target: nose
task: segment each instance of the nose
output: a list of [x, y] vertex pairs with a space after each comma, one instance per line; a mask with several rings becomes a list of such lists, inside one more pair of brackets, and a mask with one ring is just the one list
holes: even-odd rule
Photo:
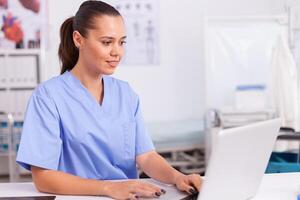
[[118, 57], [122, 56], [123, 51], [123, 47], [118, 44], [117, 44], [113, 45], [113, 46], [110, 53], [111, 56]]

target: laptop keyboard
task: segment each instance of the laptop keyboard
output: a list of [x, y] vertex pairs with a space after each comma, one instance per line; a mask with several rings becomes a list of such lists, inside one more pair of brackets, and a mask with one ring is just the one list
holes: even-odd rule
[[198, 196], [199, 193], [195, 193], [197, 194], [193, 194], [188, 196], [181, 199], [179, 200], [197, 200]]

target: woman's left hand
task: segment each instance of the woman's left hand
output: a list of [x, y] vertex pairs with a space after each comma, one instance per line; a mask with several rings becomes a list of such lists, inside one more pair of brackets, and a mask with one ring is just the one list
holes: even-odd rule
[[196, 174], [186, 175], [180, 174], [175, 180], [175, 184], [178, 189], [182, 191], [184, 191], [190, 194], [194, 194], [200, 191], [200, 188], [202, 183], [202, 179], [200, 175]]

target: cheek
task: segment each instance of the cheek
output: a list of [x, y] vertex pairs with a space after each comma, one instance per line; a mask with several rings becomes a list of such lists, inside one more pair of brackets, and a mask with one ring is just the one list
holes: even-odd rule
[[103, 59], [107, 58], [109, 56], [109, 52], [110, 52], [109, 48], [105, 48], [105, 47], [98, 45], [100, 46], [94, 46], [91, 48], [89, 53], [92, 55], [93, 55], [94, 58]]
[[119, 56], [122, 58], [124, 56], [125, 52], [125, 47], [121, 47], [119, 52]]

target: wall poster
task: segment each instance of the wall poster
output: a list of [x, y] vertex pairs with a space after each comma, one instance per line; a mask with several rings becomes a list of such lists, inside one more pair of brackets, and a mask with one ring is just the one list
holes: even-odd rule
[[133, 65], [154, 65], [159, 64], [159, 19], [158, 21], [159, 11], [158, 7], [159, 3], [158, 0], [113, 0], [109, 1], [121, 13], [125, 20], [127, 35], [126, 53], [123, 62], [124, 64]]
[[41, 44], [41, 35], [43, 28], [47, 21], [46, 8], [47, 0], [0, 0], [0, 17], [1, 15], [0, 24], [0, 49], [36, 49], [40, 48]]

